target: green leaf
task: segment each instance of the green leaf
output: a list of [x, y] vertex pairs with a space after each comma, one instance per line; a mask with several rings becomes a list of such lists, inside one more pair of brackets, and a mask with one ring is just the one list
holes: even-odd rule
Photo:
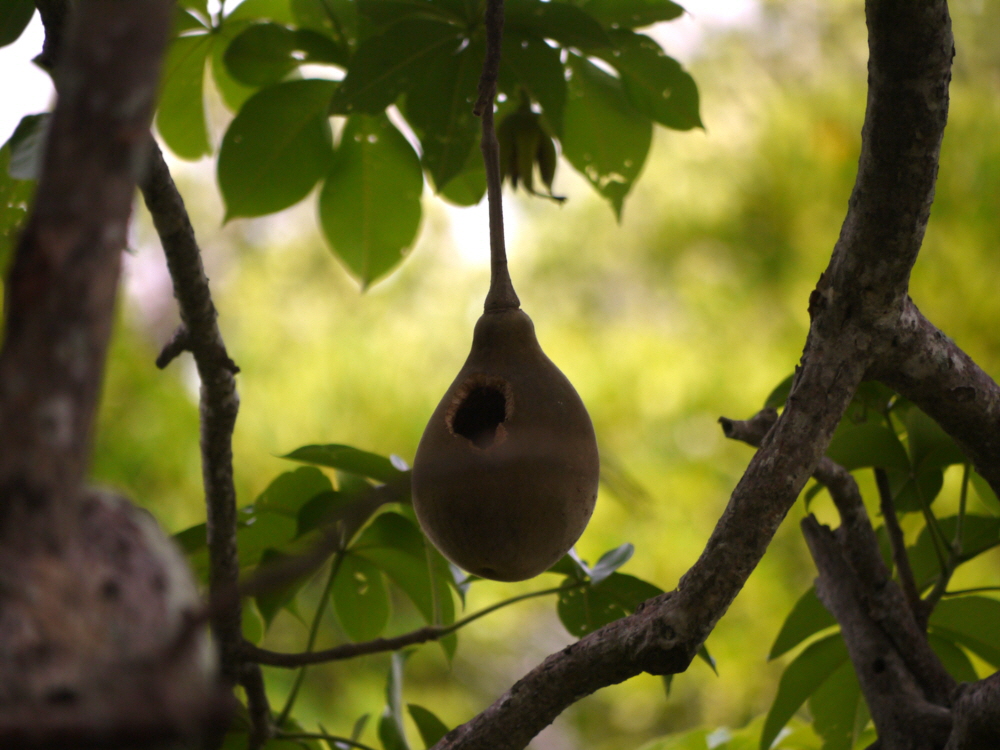
[[327, 36], [308, 29], [293, 30], [274, 23], [252, 24], [236, 36], [228, 46], [224, 55], [224, 64], [232, 76], [239, 82], [247, 86], [258, 87], [278, 82], [300, 65], [310, 63], [325, 63], [346, 66], [348, 53]]
[[464, 0], [357, 0], [357, 12], [376, 28], [382, 29], [404, 19], [414, 17], [430, 17], [453, 23], [460, 23], [464, 24], [473, 19], [469, 19]]
[[859, 722], [859, 714], [867, 717], [867, 709], [855, 671], [850, 661], [846, 661], [831, 674], [809, 698], [809, 706], [815, 731], [824, 738], [823, 750], [851, 750], [854, 746], [856, 729]]
[[407, 119], [420, 135], [424, 165], [430, 174], [438, 191], [463, 170], [479, 138], [480, 122], [472, 113], [485, 52], [483, 44], [476, 40], [456, 55], [449, 50], [440, 50], [425, 61], [421, 76], [415, 78], [407, 93], [405, 111]]
[[658, 587], [627, 574], [613, 573], [599, 584], [580, 587], [565, 585], [558, 599], [557, 612], [563, 624], [572, 635], [582, 637], [620, 618], [632, 613], [638, 605], [650, 598], [663, 593]]
[[294, 24], [302, 28], [310, 28], [332, 36], [341, 44], [347, 46], [353, 43], [357, 38], [358, 16], [357, 3], [353, 0], [291, 0], [291, 9], [294, 19]]
[[9, 174], [11, 148], [9, 140], [0, 150], [0, 278], [4, 278], [22, 227], [27, 216], [27, 209], [35, 187], [36, 182], [16, 179]]
[[963, 650], [945, 635], [944, 631], [928, 633], [929, 644], [937, 655], [948, 672], [957, 682], [976, 682], [979, 678], [969, 658]]
[[405, 732], [402, 693], [405, 662], [412, 651], [393, 652], [386, 685], [386, 707], [379, 724], [379, 736], [385, 750], [409, 750]]
[[447, 734], [449, 729], [437, 716], [427, 709], [415, 704], [408, 704], [409, 712], [415, 723], [426, 747], [431, 748]]
[[767, 398], [763, 407], [779, 409], [783, 407], [791, 390], [795, 375], [793, 374], [788, 376], [779, 384], [774, 388]]
[[421, 218], [421, 197], [423, 178], [419, 158], [405, 138], [383, 114], [377, 117], [356, 115], [349, 118], [319, 199], [320, 220], [326, 238], [336, 255], [365, 288], [398, 265], [416, 238]]
[[836, 430], [826, 453], [828, 457], [850, 471], [865, 467], [875, 467], [910, 472], [910, 462], [905, 450], [894, 432], [890, 428], [880, 424], [869, 422], [854, 424], [849, 421], [842, 421]]
[[371, 640], [381, 635], [387, 625], [389, 616], [389, 601], [381, 570], [367, 560], [349, 553], [344, 556], [339, 572], [334, 580], [332, 594], [336, 612], [345, 632], [352, 641], [359, 642]]
[[625, 30], [611, 31], [611, 38], [614, 48], [600, 52], [600, 57], [613, 66], [619, 71], [624, 92], [633, 106], [650, 119], [672, 129], [685, 130], [702, 126], [699, 111], [699, 95], [694, 79], [650, 37]]
[[318, 528], [334, 522], [342, 517], [344, 508], [356, 501], [356, 497], [348, 493], [333, 491], [328, 491], [314, 496], [303, 505], [297, 514], [297, 536], [302, 536]]
[[389, 27], [384, 33], [370, 38], [361, 43], [352, 58], [345, 78], [332, 101], [331, 112], [342, 114], [360, 112], [375, 115], [379, 114], [403, 92], [411, 81], [424, 75], [428, 61], [439, 54], [457, 51], [461, 43], [461, 30], [450, 24], [426, 18], [407, 18]]
[[226, 218], [259, 216], [279, 211], [296, 203], [307, 195], [326, 170], [332, 153], [326, 108], [337, 83], [324, 80], [299, 80], [276, 84], [261, 90], [250, 98], [230, 125], [223, 140], [218, 161], [218, 180], [227, 208]]
[[258, 610], [251, 601], [245, 600], [242, 605], [242, 634], [244, 639], [255, 645], [259, 645], [263, 640], [265, 633], [264, 623]]
[[965, 647], [995, 667], [1000, 668], [1000, 605], [1000, 600], [981, 596], [966, 596], [946, 599], [939, 602], [930, 618], [930, 624], [935, 633]]
[[288, 0], [245, 0], [226, 16], [224, 25], [238, 21], [248, 21], [255, 22], [263, 20], [269, 20], [281, 24], [290, 25], [294, 23], [294, 18]]
[[157, 129], [166, 144], [177, 157], [189, 160], [196, 160], [212, 152], [208, 137], [204, 105], [203, 86], [206, 60], [214, 42], [214, 35], [205, 33], [175, 38], [170, 45], [164, 62], [162, 84], [156, 120]]
[[178, 6], [187, 9], [196, 11], [208, 18], [207, 0], [179, 0]]
[[[281, 609], [290, 607], [301, 589], [321, 566], [324, 561], [317, 561], [316, 565], [311, 569], [289, 580], [284, 580], [279, 584], [268, 588], [258, 594], [255, 598], [257, 607], [263, 619], [265, 630], [269, 628], [274, 618]], [[281, 566], [297, 558], [299, 556], [268, 548], [261, 555], [258, 571], [271, 566]]]
[[567, 95], [567, 85], [559, 49], [551, 47], [540, 37], [514, 29], [504, 33], [498, 82], [498, 89], [507, 94], [509, 99], [516, 99], [522, 89], [541, 106], [543, 118], [550, 132], [560, 137], [563, 132], [564, 113]]
[[178, 544], [184, 554], [189, 555], [198, 550], [207, 547], [207, 523], [201, 523], [179, 532], [173, 536], [174, 541]]
[[224, 58], [230, 42], [251, 24], [246, 20], [232, 20], [228, 17], [223, 26], [214, 33], [214, 39], [210, 58], [212, 79], [224, 104], [231, 112], [238, 112], [242, 106], [255, 92], [256, 88], [243, 85], [232, 77], [225, 65]]
[[255, 501], [255, 507], [259, 510], [265, 510], [297, 517], [305, 504], [319, 494], [333, 491], [333, 485], [323, 472], [310, 465], [279, 475]]
[[759, 747], [764, 750], [769, 748], [779, 733], [806, 699], [814, 693], [848, 658], [846, 647], [840, 634], [836, 633], [811, 644], [789, 664], [782, 675], [776, 696], [767, 716]]
[[[1000, 546], [1000, 518], [967, 514], [963, 523], [962, 551], [958, 558], [958, 564], [962, 564], [993, 548]], [[921, 588], [933, 582], [940, 572], [940, 568], [929, 527], [923, 526], [916, 542], [908, 551], [916, 584]], [[957, 516], [950, 516], [938, 520], [938, 525], [949, 544], [955, 537], [957, 526]]]
[[17, 40], [29, 23], [34, 13], [35, 7], [33, 0], [5, 0], [0, 6], [0, 47], [8, 45]]
[[409, 597], [428, 624], [448, 625], [454, 622], [454, 602], [450, 594], [451, 576], [447, 566], [433, 565], [426, 552], [424, 537], [412, 521], [399, 513], [387, 512], [377, 517], [362, 533], [349, 551], [375, 564]]
[[634, 546], [630, 543], [625, 543], [614, 549], [605, 552], [597, 562], [591, 569], [590, 574], [591, 584], [595, 586], [607, 578], [630, 559], [634, 553]]
[[556, 573], [570, 577], [576, 581], [585, 581], [589, 575], [589, 571], [583, 567], [579, 561], [573, 556], [566, 554], [550, 568], [546, 572]]
[[985, 506], [995, 515], [1000, 515], [1000, 502], [987, 481], [976, 471], [972, 470], [970, 477], [971, 482], [977, 494]]
[[265, 511], [259, 512], [254, 511], [248, 514], [241, 513], [237, 533], [237, 542], [240, 565], [246, 567], [259, 563], [265, 550], [269, 548], [278, 547], [290, 541], [295, 537], [296, 525], [295, 520], [284, 515]]
[[911, 471], [888, 470], [887, 474], [897, 512], [915, 512], [921, 510], [925, 505], [929, 506], [939, 494], [943, 486], [943, 472], [936, 467], [922, 469], [914, 476]]
[[642, 27], [663, 21], [669, 21], [678, 17], [684, 12], [683, 8], [670, 0], [576, 0], [576, 4], [608, 28], [623, 28], [628, 29]]
[[197, 30], [204, 32], [208, 30], [208, 28], [200, 17], [185, 10], [178, 6], [175, 9], [170, 37], [173, 38], [177, 37], [188, 31]]
[[485, 169], [479, 148], [479, 138], [478, 135], [475, 144], [469, 155], [461, 172], [449, 181], [439, 193], [439, 196], [454, 204], [461, 206], [470, 206], [477, 205], [482, 199], [486, 192], [486, 184]]
[[835, 619], [822, 604], [816, 595], [815, 588], [811, 587], [798, 600], [786, 618], [768, 656], [768, 660], [772, 660], [784, 654], [811, 636], [827, 628], [837, 624]]
[[528, 32], [537, 36], [552, 39], [567, 47], [573, 47], [585, 50], [593, 50], [610, 46], [610, 42], [601, 24], [590, 15], [576, 6], [556, 0], [549, 2], [539, 2], [535, 0], [506, 0], [504, 9], [505, 15], [505, 27]]
[[920, 471], [944, 468], [950, 465], [965, 463], [967, 459], [950, 436], [939, 427], [936, 422], [915, 406], [911, 406], [904, 412], [903, 421], [907, 431], [907, 439], [912, 465]]
[[326, 444], [324, 445], [307, 445], [281, 457], [286, 459], [333, 468], [353, 474], [370, 478], [380, 482], [387, 483], [399, 480], [404, 474], [394, 467], [388, 458], [349, 446], [340, 444]]
[[711, 668], [714, 673], [718, 676], [717, 664], [716, 661], [707, 648], [708, 645], [702, 644], [697, 653], [697, 656]]
[[41, 166], [50, 119], [49, 113], [23, 116], [7, 143], [10, 150], [9, 163], [6, 170], [9, 176], [17, 180], [37, 180], [41, 172]]
[[612, 205], [619, 220], [624, 200], [642, 168], [651, 143], [652, 125], [650, 120], [636, 111], [627, 101], [620, 81], [586, 60], [570, 54], [569, 63], [572, 74], [569, 84], [562, 142], [564, 155]]

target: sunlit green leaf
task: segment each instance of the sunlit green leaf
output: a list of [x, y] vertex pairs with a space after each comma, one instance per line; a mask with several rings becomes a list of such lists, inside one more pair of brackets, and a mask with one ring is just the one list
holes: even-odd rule
[[867, 711], [858, 681], [851, 661], [846, 661], [837, 668], [816, 690], [809, 698], [809, 706], [814, 728], [824, 739], [823, 750], [850, 750], [854, 747], [855, 733], [859, 713], [867, 715]]
[[269, 20], [277, 23], [289, 25], [294, 24], [294, 18], [288, 0], [245, 0], [233, 8], [232, 12], [226, 17], [226, 24], [237, 21], [254, 21]]
[[249, 600], [244, 600], [242, 607], [242, 634], [244, 639], [255, 645], [259, 645], [263, 640], [265, 633], [264, 623], [261, 616], [253, 602]]
[[332, 35], [341, 45], [349, 45], [356, 39], [358, 22], [357, 2], [353, 0], [291, 0], [291, 11], [294, 17], [294, 23], [301, 28], [309, 28]]
[[227, 219], [242, 216], [251, 217], [276, 212], [293, 205], [306, 196], [326, 170], [332, 151], [326, 108], [337, 83], [324, 80], [299, 80], [280, 83], [261, 90], [247, 101], [229, 127], [223, 140], [218, 161], [218, 180], [227, 208]]
[[687, 130], [702, 125], [699, 112], [699, 97], [697, 87], [692, 77], [682, 69], [678, 62], [665, 54], [658, 44], [650, 37], [624, 30], [617, 30], [610, 33], [613, 45], [611, 49], [601, 51], [599, 56], [619, 71], [624, 92], [633, 106], [647, 117], [667, 127], [679, 130]]
[[944, 468], [950, 465], [964, 463], [966, 458], [950, 436], [932, 419], [917, 407], [910, 405], [902, 418], [907, 431], [907, 441], [913, 466], [920, 470], [928, 470], [932, 468]]
[[211, 153], [206, 123], [203, 90], [206, 59], [213, 46], [214, 36], [208, 33], [175, 38], [169, 46], [163, 68], [162, 86], [156, 120], [157, 129], [170, 150], [182, 159], [195, 160]]
[[208, 15], [208, 10], [207, 6], [208, 0], [179, 0], [178, 5], [180, 7], [196, 11], [207, 17]]
[[958, 682], [973, 682], [978, 680], [979, 678], [968, 656], [962, 649], [946, 636], [945, 631], [934, 631], [928, 635], [929, 644], [937, 655], [948, 672]]
[[388, 623], [389, 613], [389, 601], [381, 571], [368, 560], [349, 553], [344, 556], [339, 572], [334, 581], [332, 593], [335, 607], [339, 620], [349, 638], [356, 642], [368, 641], [380, 636]]
[[582, 637], [620, 618], [632, 613], [638, 605], [650, 598], [663, 593], [658, 587], [627, 574], [613, 573], [598, 585], [577, 587], [565, 585], [558, 597], [557, 612], [563, 624], [572, 635]]
[[250, 25], [250, 20], [234, 20], [229, 17], [221, 29], [217, 30], [215, 34], [210, 59], [212, 79], [226, 107], [233, 112], [238, 112], [242, 106], [255, 92], [257, 88], [244, 85], [234, 79], [225, 65], [224, 58], [226, 52], [231, 41]]
[[978, 496], [989, 511], [996, 515], [1000, 515], [1000, 502], [987, 481], [974, 470], [970, 474], [970, 480]]
[[587, 13], [574, 5], [556, 0], [549, 2], [539, 2], [535, 0], [506, 0], [504, 8], [505, 14], [505, 26], [513, 30], [526, 31], [536, 36], [553, 39], [565, 46], [588, 50], [594, 50], [609, 46], [610, 42], [600, 23]]
[[423, 161], [434, 182], [435, 187], [438, 191], [462, 171], [479, 139], [480, 121], [472, 112], [485, 52], [483, 44], [479, 41], [470, 44], [457, 54], [449, 50], [440, 50], [426, 60], [420, 76], [415, 79], [408, 89], [405, 110], [407, 119], [418, 131], [423, 152]]
[[0, 47], [8, 45], [17, 40], [29, 23], [34, 13], [35, 7], [33, 0], [5, 0], [0, 5]]
[[[991, 549], [1000, 545], [1000, 518], [971, 514], [967, 514], [963, 520], [962, 551], [958, 558], [959, 565], [966, 562]], [[940, 572], [940, 565], [934, 547], [930, 529], [925, 525], [921, 530], [915, 544], [907, 549], [916, 583], [921, 587], [931, 584]], [[957, 515], [938, 519], [938, 524], [949, 546], [955, 537], [957, 526]]]
[[670, 0], [575, 0], [575, 3], [608, 28], [639, 28], [659, 22], [672, 20], [678, 17], [684, 12], [683, 8]]
[[930, 624], [934, 632], [965, 647], [995, 667], [1000, 668], [1000, 600], [981, 596], [966, 596], [944, 599], [938, 603], [930, 619]]
[[768, 656], [769, 660], [779, 657], [804, 641], [811, 636], [827, 628], [836, 624], [836, 620], [823, 605], [816, 595], [815, 588], [811, 587], [802, 595], [786, 618]]
[[291, 460], [333, 468], [386, 483], [396, 481], [404, 474], [393, 466], [388, 458], [349, 446], [338, 444], [327, 444], [325, 445], [310, 445], [304, 446], [282, 457]]
[[620, 219], [623, 201], [642, 168], [651, 143], [652, 123], [629, 104], [623, 92], [621, 82], [583, 58], [570, 54], [571, 77], [569, 84], [562, 142], [564, 155], [612, 205]]
[[449, 732], [448, 728], [437, 716], [427, 709], [421, 706], [413, 704], [408, 704], [409, 711], [427, 748], [431, 748], [442, 738]]
[[461, 206], [468, 206], [477, 205], [483, 198], [486, 192], [486, 184], [485, 169], [479, 147], [479, 141], [478, 136], [474, 146], [470, 152], [461, 172], [448, 182], [438, 195], [451, 203]]
[[848, 658], [846, 647], [840, 634], [836, 633], [813, 643], [789, 664], [782, 675], [776, 696], [767, 716], [759, 747], [763, 750], [767, 750], [781, 730], [806, 699], [814, 693]]
[[243, 85], [257, 87], [276, 83], [300, 65], [310, 63], [325, 63], [346, 66], [348, 53], [327, 36], [308, 29], [291, 29], [275, 23], [261, 23], [249, 26], [230, 42], [224, 56], [224, 64], [234, 78]]
[[318, 469], [307, 466], [279, 475], [255, 501], [255, 507], [259, 510], [266, 510], [293, 516], [297, 516], [304, 505], [318, 494], [332, 491], [333, 487], [328, 477]]
[[322, 229], [335, 254], [365, 288], [397, 266], [415, 240], [420, 223], [423, 179], [419, 158], [405, 138], [385, 116], [372, 117], [356, 115], [349, 118], [320, 196], [319, 207]]
[[410, 82], [423, 77], [429, 60], [441, 53], [458, 51], [461, 42], [459, 29], [447, 23], [431, 19], [418, 17], [405, 19], [392, 25], [383, 33], [370, 38], [361, 43], [352, 58], [347, 75], [332, 102], [332, 112], [344, 114], [358, 112], [377, 115], [394, 102]]
[[567, 94], [567, 85], [559, 49], [551, 47], [539, 36], [514, 29], [504, 32], [498, 83], [499, 90], [507, 94], [508, 98], [517, 98], [522, 88], [528, 93], [532, 100], [540, 105], [544, 122], [555, 136], [561, 136], [563, 131], [564, 112]]

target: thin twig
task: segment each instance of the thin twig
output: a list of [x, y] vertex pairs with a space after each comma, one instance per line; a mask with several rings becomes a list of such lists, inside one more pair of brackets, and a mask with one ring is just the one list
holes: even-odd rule
[[380, 638], [361, 643], [346, 644], [322, 651], [289, 654], [270, 651], [245, 642], [244, 647], [245, 658], [264, 665], [289, 668], [348, 659], [371, 654], [397, 650], [413, 645], [439, 640], [482, 617], [504, 607], [528, 599], [557, 593], [586, 585], [582, 582], [568, 586], [563, 586], [532, 592], [508, 599], [485, 608], [447, 626], [428, 626], [391, 638]]
[[880, 508], [888, 535], [892, 552], [893, 561], [898, 572], [901, 586], [907, 601], [921, 629], [926, 630], [929, 611], [920, 597], [906, 550], [904, 535], [897, 519], [887, 472], [881, 468], [875, 468], [874, 472], [880, 499]]
[[503, 25], [503, 0], [488, 0], [485, 15], [487, 37], [486, 52], [482, 73], [479, 83], [479, 95], [473, 111], [482, 121], [481, 149], [486, 172], [489, 212], [491, 259], [491, 281], [484, 307], [487, 312], [517, 309], [520, 304], [509, 275], [505, 247], [499, 155], [499, 146], [495, 131], [493, 108], [500, 62]]
[[360, 750], [375, 750], [372, 747], [348, 738], [323, 733], [311, 732], [279, 732], [276, 736], [277, 739], [283, 739], [294, 740], [299, 739], [304, 740], [315, 739], [335, 743], [339, 743]]
[[162, 369], [166, 368], [175, 358], [185, 351], [190, 351], [190, 337], [185, 326], [180, 324], [162, 349], [155, 361], [157, 368]]
[[248, 712], [251, 720], [251, 729], [249, 741], [249, 750], [260, 750], [273, 735], [274, 731], [271, 721], [271, 711], [261, 670], [255, 663], [245, 662], [241, 667], [240, 683], [246, 692]]

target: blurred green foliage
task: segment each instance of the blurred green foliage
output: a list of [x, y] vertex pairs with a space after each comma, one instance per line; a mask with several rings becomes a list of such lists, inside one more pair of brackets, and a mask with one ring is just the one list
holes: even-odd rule
[[[602, 446], [605, 479], [594, 520], [577, 547], [581, 557], [595, 562], [602, 552], [631, 541], [637, 551], [627, 571], [668, 591], [696, 558], [750, 456], [750, 448], [723, 441], [717, 416], [749, 417], [797, 360], [807, 328], [806, 300], [834, 245], [854, 178], [865, 97], [865, 32], [861, 2], [798, 3], [767, 0], [750, 27], [710, 36], [690, 69], [701, 85], [701, 116], [708, 130], [681, 134], [657, 130], [619, 226], [578, 174], [560, 169], [554, 188], [568, 203], [511, 198], [520, 217], [519, 241], [510, 251], [513, 279], [548, 354], [573, 381], [590, 410]], [[427, 417], [464, 359], [489, 275], [485, 263], [469, 261], [449, 238], [447, 213], [438, 201], [425, 198], [420, 239], [398, 272], [360, 297], [355, 283], [325, 253], [313, 221], [301, 207], [270, 219], [221, 224], [225, 211], [208, 172], [195, 167], [180, 181], [205, 251], [225, 339], [239, 366], [242, 407], [233, 446], [240, 505], [252, 503], [288, 465], [277, 457], [303, 444], [343, 443], [410, 461]], [[998, 4], [987, 0], [953, 7], [958, 52], [936, 201], [910, 292], [919, 307], [991, 373], [1000, 372], [1000, 297], [994, 292], [1000, 267], [1000, 56]], [[580, 701], [534, 742], [538, 748], [704, 747], [714, 726], [741, 727], [772, 705], [783, 666], [805, 650], [767, 662], [767, 648], [815, 574], [796, 525], [805, 508], [799, 504], [709, 642], [720, 676], [699, 665], [673, 680], [668, 700], [658, 679], [644, 675]], [[93, 479], [122, 488], [173, 532], [202, 520], [196, 382], [187, 354], [161, 374], [151, 363], [172, 328], [170, 293], [158, 248], [144, 216], [127, 264], [127, 290], [113, 344], [96, 443]], [[417, 738], [435, 726], [422, 705], [453, 727], [484, 707], [542, 657], [571, 641], [550, 600], [533, 599], [465, 627], [453, 661], [439, 647], [421, 647], [408, 659], [402, 702], [396, 701], [393, 721]], [[350, 737], [358, 715], [381, 712], [390, 654], [310, 669], [296, 713], [302, 724]], [[309, 621], [280, 610], [264, 645], [279, 650], [299, 650]], [[466, 613], [542, 585], [478, 582], [468, 591]], [[227, 102], [238, 106], [251, 92], [224, 71], [215, 47], [202, 50]], [[424, 624], [417, 605], [389, 591], [390, 634]], [[205, 135], [188, 133], [190, 156], [218, 144], [222, 106], [209, 107]], [[1000, 562], [994, 549], [959, 569], [952, 586], [973, 585]], [[369, 624], [341, 625], [332, 613], [321, 622], [316, 647], [340, 643]], [[746, 731], [714, 736], [712, 747], [756, 747], [764, 721], [760, 717]], [[944, 471], [940, 515], [955, 513], [961, 469]], [[293, 672], [266, 670], [275, 706], [291, 688]], [[326, 583], [322, 575], [303, 584], [302, 611], [311, 613]], [[812, 730], [796, 724], [782, 747], [817, 747]], [[919, 527], [913, 515], [902, 520], [909, 542], [919, 547]], [[822, 493], [811, 504], [824, 521], [834, 517]], [[361, 740], [376, 744], [383, 725], [370, 721]], [[970, 500], [970, 512], [994, 512], [988, 501]], [[699, 726], [710, 727], [664, 741], [655, 737]], [[876, 494], [864, 471], [858, 477], [868, 501]], [[983, 675], [990, 667], [975, 655], [969, 664]], [[577, 3], [611, 12], [609, 2]]]

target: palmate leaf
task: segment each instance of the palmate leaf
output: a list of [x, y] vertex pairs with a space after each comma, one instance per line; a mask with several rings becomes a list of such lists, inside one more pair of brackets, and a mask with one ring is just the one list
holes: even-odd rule
[[524, 31], [540, 37], [553, 39], [564, 46], [588, 50], [596, 50], [610, 46], [610, 40], [599, 22], [575, 5], [557, 0], [549, 2], [538, 2], [538, 0], [506, 0], [504, 8], [504, 17], [505, 28]]
[[672, 129], [685, 130], [702, 126], [699, 111], [699, 95], [694, 79], [650, 37], [625, 30], [615, 30], [609, 33], [614, 48], [598, 52], [601, 58], [616, 68], [620, 73], [623, 88], [631, 104], [640, 112], [654, 121]]
[[480, 121], [472, 112], [485, 52], [483, 44], [476, 40], [454, 55], [451, 50], [440, 50], [426, 60], [419, 75], [414, 78], [407, 92], [405, 111], [407, 121], [418, 131], [423, 151], [423, 162], [438, 192], [463, 170], [479, 139]]
[[34, 13], [35, 7], [33, 0], [5, 0], [0, 5], [0, 47], [8, 45], [17, 40], [29, 23]]
[[670, 0], [574, 0], [575, 3], [607, 28], [616, 28], [629, 29], [643, 27], [659, 22], [672, 20], [683, 14], [684, 8]]
[[331, 112], [338, 114], [364, 113], [377, 116], [400, 95], [412, 81], [424, 77], [428, 62], [442, 53], [457, 52], [462, 42], [462, 30], [454, 25], [430, 18], [409, 17], [391, 25], [385, 31], [362, 42], [352, 57], [347, 74], [331, 103]]
[[230, 42], [224, 54], [224, 64], [232, 76], [240, 83], [247, 86], [258, 87], [278, 82], [300, 65], [311, 63], [324, 63], [346, 66], [349, 52], [323, 34], [307, 29], [291, 29], [275, 23], [258, 23], [247, 27]]
[[823, 750], [852, 750], [858, 737], [868, 723], [869, 715], [853, 665], [849, 660], [842, 664], [823, 682], [809, 698], [809, 708], [813, 718], [813, 726], [815, 731], [824, 738]]
[[352, 641], [359, 642], [371, 640], [381, 635], [387, 625], [390, 611], [389, 600], [382, 573], [378, 567], [364, 558], [347, 552], [344, 557], [333, 584], [332, 594], [335, 610], [345, 632]]
[[342, 444], [304, 445], [281, 458], [332, 468], [385, 483], [396, 481], [402, 477], [403, 473], [393, 465], [390, 459], [380, 455]]
[[848, 421], [843, 421], [838, 426], [825, 455], [849, 471], [866, 467], [875, 467], [893, 470], [909, 475], [911, 465], [905, 449], [893, 430], [886, 426], [873, 422], [854, 424]]
[[554, 135], [562, 136], [564, 113], [567, 94], [567, 85], [559, 49], [550, 46], [539, 36], [517, 29], [512, 29], [504, 32], [498, 83], [498, 88], [511, 99], [519, 96], [522, 89], [527, 92], [531, 99], [541, 106], [543, 122]]
[[585, 59], [571, 54], [569, 60], [572, 76], [569, 82], [562, 142], [563, 154], [611, 204], [620, 220], [623, 202], [643, 166], [652, 139], [652, 122], [634, 109], [625, 96], [621, 82]]
[[383, 114], [376, 117], [356, 115], [349, 118], [319, 199], [320, 220], [324, 234], [335, 254], [365, 288], [398, 265], [416, 238], [421, 218], [421, 197], [423, 178], [419, 157], [404, 137]]
[[842, 636], [836, 633], [813, 643], [789, 664], [782, 675], [776, 696], [766, 719], [759, 746], [761, 750], [767, 750], [779, 733], [806, 699], [810, 696], [842, 665], [848, 662], [848, 654]]
[[934, 632], [928, 633], [928, 642], [948, 672], [957, 682], [973, 682], [979, 679], [976, 671], [966, 653], [944, 632]]
[[336, 83], [324, 80], [299, 80], [280, 83], [262, 89], [246, 102], [225, 133], [218, 161], [218, 181], [226, 206], [226, 218], [260, 216], [287, 208], [305, 197], [326, 171], [332, 152], [329, 127], [326, 111]]
[[212, 34], [204, 33], [175, 38], [170, 44], [164, 63], [161, 90], [156, 119], [156, 126], [163, 140], [173, 153], [184, 159], [195, 160], [211, 153], [205, 115], [203, 88], [206, 60], [216, 39]]
[[257, 91], [257, 87], [247, 86], [238, 81], [231, 75], [224, 62], [224, 57], [230, 42], [251, 25], [251, 21], [234, 19], [230, 15], [222, 27], [216, 31], [210, 58], [210, 64], [212, 79], [219, 94], [225, 106], [232, 112], [238, 112], [246, 101]]
[[930, 626], [934, 632], [968, 649], [995, 667], [1000, 668], [1000, 600], [981, 596], [965, 596], [954, 598], [947, 598], [938, 603], [930, 619]]
[[318, 469], [308, 466], [280, 474], [261, 494], [254, 503], [257, 510], [264, 510], [292, 516], [297, 518], [303, 506], [319, 494], [333, 491], [332, 482]]
[[[1000, 518], [971, 514], [967, 514], [963, 520], [962, 551], [958, 559], [958, 565], [966, 562], [991, 549], [1000, 545]], [[941, 572], [930, 529], [925, 525], [921, 530], [916, 543], [907, 549], [916, 584], [921, 588], [931, 584]], [[938, 519], [938, 526], [948, 541], [954, 540], [957, 527], [957, 515]]]
[[664, 592], [656, 586], [628, 574], [613, 573], [600, 583], [581, 587], [573, 586], [571, 578], [558, 597], [557, 612], [563, 624], [572, 635], [582, 637], [602, 627], [635, 611], [639, 604]]

